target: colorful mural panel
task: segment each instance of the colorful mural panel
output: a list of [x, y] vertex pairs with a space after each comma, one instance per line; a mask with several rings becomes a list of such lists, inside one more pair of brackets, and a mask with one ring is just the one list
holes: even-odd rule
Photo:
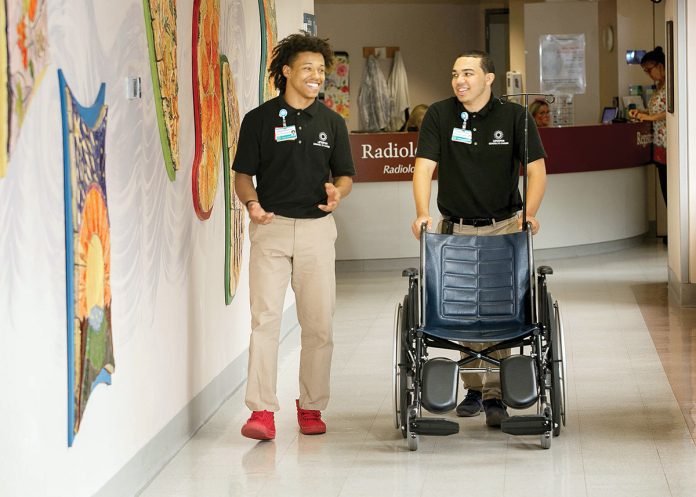
[[148, 44], [152, 82], [158, 125], [165, 165], [169, 178], [173, 181], [179, 168], [179, 128], [178, 89], [176, 11], [176, 0], [143, 0], [145, 22]]
[[212, 210], [217, 186], [221, 147], [222, 118], [219, 46], [220, 0], [194, 0], [193, 13], [193, 92], [195, 135], [195, 151], [192, 176], [194, 206], [196, 213], [201, 220], [208, 219]]
[[114, 362], [111, 320], [110, 258], [110, 225], [108, 211], [105, 169], [105, 145], [107, 118], [107, 107], [104, 103], [106, 85], [102, 84], [94, 104], [90, 107], [83, 107], [76, 101], [62, 73], [59, 69], [58, 74], [62, 114], [66, 252], [66, 286], [68, 373], [68, 445], [72, 445], [81, 423], [89, 397], [96, 386], [102, 383], [111, 384], [111, 376], [114, 372]]
[[259, 0], [259, 5], [261, 25], [261, 56], [259, 86], [259, 103], [267, 101], [275, 97], [277, 94], [275, 87], [268, 71], [272, 55], [273, 48], [277, 40], [277, 24], [276, 17], [275, 0]]
[[33, 96], [45, 73], [49, 60], [47, 21], [47, 0], [5, 0], [0, 3], [0, 53], [0, 67], [7, 72], [0, 77], [0, 112], [0, 178], [5, 176], [12, 151], [17, 140], [26, 114]]
[[350, 104], [349, 69], [349, 57], [347, 52], [335, 52], [333, 66], [327, 71], [326, 75], [323, 101], [325, 105], [339, 114], [347, 120], [349, 117]]
[[225, 301], [227, 305], [231, 303], [236, 291], [241, 269], [245, 219], [244, 208], [235, 192], [235, 173], [232, 169], [232, 161], [236, 153], [241, 122], [235, 84], [229, 63], [225, 55], [221, 55], [222, 113], [223, 125], [222, 132], [225, 202]]

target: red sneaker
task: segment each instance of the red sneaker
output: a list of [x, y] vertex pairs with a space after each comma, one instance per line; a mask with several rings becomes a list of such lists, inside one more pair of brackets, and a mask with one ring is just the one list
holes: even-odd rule
[[326, 425], [321, 418], [321, 411], [317, 410], [307, 410], [299, 407], [299, 400], [296, 400], [297, 414], [297, 418], [301, 433], [308, 435], [322, 434], [326, 432]]
[[253, 411], [250, 417], [242, 428], [240, 433], [245, 437], [258, 440], [271, 440], [275, 438], [276, 431], [274, 421], [274, 413], [269, 411], [264, 410], [262, 411]]

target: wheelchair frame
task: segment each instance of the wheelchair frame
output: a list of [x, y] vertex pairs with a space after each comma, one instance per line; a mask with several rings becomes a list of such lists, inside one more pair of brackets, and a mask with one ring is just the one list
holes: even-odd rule
[[[525, 348], [529, 349], [533, 364], [537, 393], [535, 401], [520, 408], [537, 404], [536, 415], [513, 416], [503, 421], [501, 428], [503, 432], [515, 435], [539, 435], [542, 448], [550, 448], [552, 437], [560, 435], [561, 426], [565, 424], [565, 388], [566, 368], [562, 320], [558, 302], [553, 300], [547, 286], [546, 276], [554, 272], [549, 266], [539, 267], [535, 278], [531, 228], [527, 226], [529, 285], [531, 323], [536, 325], [528, 334], [495, 343], [478, 352], [456, 341], [432, 336], [420, 329], [423, 322], [423, 291], [425, 284], [425, 248], [426, 224], [421, 227], [421, 243], [420, 272], [412, 268], [403, 271], [402, 275], [409, 278], [408, 291], [402, 303], [398, 303], [396, 308], [393, 356], [393, 397], [395, 417], [395, 428], [400, 429], [403, 437], [407, 439], [409, 450], [417, 450], [420, 435], [449, 435], [459, 432], [459, 424], [453, 421], [422, 416], [424, 383], [423, 372], [428, 359], [428, 348], [455, 350], [466, 355], [456, 362], [458, 372], [483, 373], [500, 372], [502, 385], [506, 359], [499, 360], [489, 356], [492, 352], [519, 347], [521, 356]], [[454, 404], [434, 412], [441, 413], [454, 408], [459, 377], [455, 374]], [[481, 359], [491, 366], [479, 368], [465, 367], [470, 363]], [[449, 359], [435, 358], [441, 362]]]

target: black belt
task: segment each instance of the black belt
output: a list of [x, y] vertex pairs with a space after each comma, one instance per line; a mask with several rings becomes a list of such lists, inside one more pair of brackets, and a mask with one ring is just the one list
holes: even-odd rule
[[498, 220], [491, 218], [463, 218], [451, 216], [444, 216], [444, 219], [455, 224], [460, 224], [475, 227], [481, 227], [488, 226], [492, 225], [497, 222], [504, 221], [514, 216], [510, 215]]

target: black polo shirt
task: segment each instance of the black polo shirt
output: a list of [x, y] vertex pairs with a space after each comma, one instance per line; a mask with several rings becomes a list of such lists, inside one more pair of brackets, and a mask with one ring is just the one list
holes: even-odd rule
[[[328, 214], [316, 206], [326, 203], [327, 197], [324, 184], [332, 177], [355, 175], [346, 124], [342, 117], [317, 100], [304, 110], [293, 109], [280, 96], [266, 102], [246, 114], [241, 125], [237, 150], [233, 164], [234, 171], [256, 177], [256, 187], [259, 200], [265, 210], [285, 217], [298, 218], [319, 218]], [[287, 111], [286, 126], [295, 126], [297, 136], [296, 140], [276, 142], [274, 128], [283, 126], [283, 121], [279, 114], [282, 108]]]
[[[518, 186], [520, 168], [524, 155], [524, 131], [526, 111], [523, 106], [510, 102], [502, 102], [494, 97], [477, 113], [469, 112], [465, 128], [472, 131], [472, 144], [452, 141], [453, 128], [462, 128], [463, 121], [461, 115], [466, 109], [454, 96], [430, 106], [424, 118], [420, 131], [416, 156], [432, 160], [438, 163], [438, 207], [442, 215], [465, 218], [484, 218], [505, 219], [521, 209], [522, 203]], [[546, 156], [534, 120], [528, 116], [528, 160], [532, 162]]]

